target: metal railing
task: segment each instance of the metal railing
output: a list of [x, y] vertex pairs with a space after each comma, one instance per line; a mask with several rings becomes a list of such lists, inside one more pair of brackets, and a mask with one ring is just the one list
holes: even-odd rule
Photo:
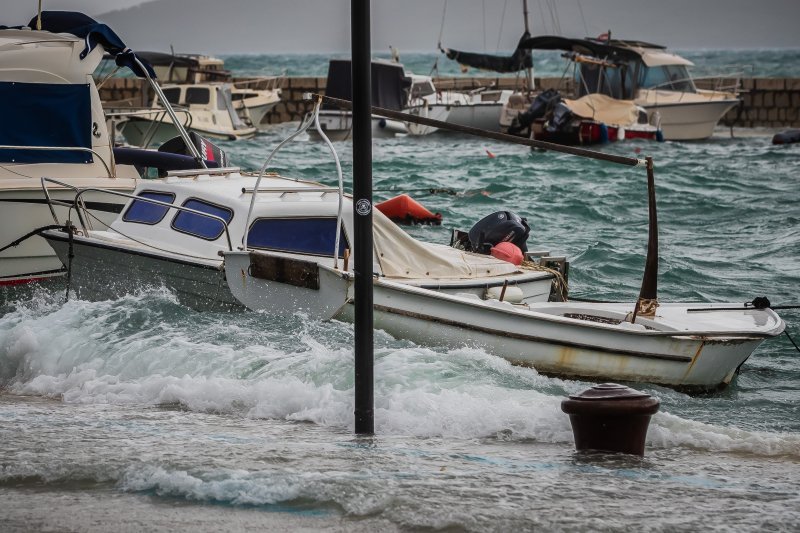
[[[42, 187], [50, 210], [56, 224], [60, 224], [54, 209], [52, 205], [60, 205], [70, 208], [75, 207], [82, 229], [85, 231], [92, 228], [85, 223], [79, 209], [83, 209], [88, 218], [88, 210], [84, 204], [83, 195], [89, 192], [98, 192], [127, 198], [135, 200], [162, 206], [167, 208], [190, 213], [211, 219], [220, 222], [223, 226], [229, 251], [233, 251], [232, 242], [227, 221], [219, 216], [197, 210], [160, 201], [144, 197], [112, 190], [92, 187], [86, 188], [78, 188], [63, 182], [50, 178], [43, 177], [41, 180]], [[54, 200], [50, 197], [46, 183], [49, 182], [76, 191], [75, 199], [72, 203], [59, 200]]]
[[[94, 149], [82, 147], [65, 147], [43, 146], [28, 146], [6, 145], [0, 145], [0, 150], [20, 150], [43, 151], [73, 151], [90, 153], [97, 157], [103, 165], [107, 173], [109, 178], [115, 178], [115, 176], [106, 162], [100, 154], [96, 151]], [[34, 165], [39, 163], [30, 163]]]

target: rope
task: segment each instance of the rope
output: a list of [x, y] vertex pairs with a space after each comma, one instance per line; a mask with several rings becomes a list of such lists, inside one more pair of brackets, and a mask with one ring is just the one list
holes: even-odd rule
[[787, 329], [784, 329], [784, 332], [789, 339], [792, 344], [799, 353], [800, 353], [800, 347], [798, 347], [798, 345], [794, 340], [789, 333]]
[[58, 225], [53, 225], [49, 225], [38, 228], [28, 233], [22, 237], [16, 240], [1, 248], [0, 249], [0, 253], [12, 247], [15, 247], [25, 240], [33, 236], [36, 236], [39, 232], [47, 230], [56, 229], [62, 229], [66, 226]]
[[522, 266], [533, 270], [545, 272], [552, 274], [554, 277], [554, 283], [557, 293], [560, 297], [562, 302], [567, 302], [567, 284], [562, 273], [558, 270], [551, 268], [529, 260], [524, 260], [521, 265]]
[[71, 225], [70, 221], [67, 221], [67, 225], [65, 227], [68, 233], [69, 237], [68, 262], [67, 267], [66, 280], [66, 284], [65, 303], [69, 301], [69, 294], [71, 283], [72, 263], [74, 256], [74, 229]]

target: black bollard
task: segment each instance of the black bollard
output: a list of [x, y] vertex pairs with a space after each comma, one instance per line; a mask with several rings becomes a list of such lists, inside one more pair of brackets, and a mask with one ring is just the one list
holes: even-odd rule
[[660, 403], [656, 398], [622, 385], [611, 383], [605, 383], [593, 387], [562, 401], [561, 410], [569, 415], [577, 451], [600, 451], [631, 454], [643, 456], [647, 431], [651, 416], [658, 411]]

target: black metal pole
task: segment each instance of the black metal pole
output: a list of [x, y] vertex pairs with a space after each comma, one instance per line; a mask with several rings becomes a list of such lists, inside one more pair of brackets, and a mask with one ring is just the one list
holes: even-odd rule
[[[431, 126], [444, 130], [453, 131], [486, 138], [553, 151], [631, 166], [645, 165], [645, 161], [640, 159], [601, 152], [584, 148], [563, 145], [522, 137], [451, 123], [378, 107], [372, 107], [372, 114], [402, 121]], [[312, 93], [312, 99], [321, 98], [325, 102], [347, 110], [354, 109], [350, 101]]]
[[372, 189], [371, 82], [370, 0], [351, 0], [352, 89], [353, 101], [352, 121], [353, 143], [353, 186], [355, 251], [354, 256], [355, 294], [355, 434], [374, 434], [373, 321], [373, 279]]

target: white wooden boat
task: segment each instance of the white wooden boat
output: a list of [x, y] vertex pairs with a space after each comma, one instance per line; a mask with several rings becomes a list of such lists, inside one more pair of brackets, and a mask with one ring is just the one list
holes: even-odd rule
[[[532, 367], [542, 373], [566, 377], [648, 382], [686, 389], [711, 389], [728, 385], [736, 372], [763, 340], [781, 334], [786, 324], [770, 309], [743, 308], [738, 311], [727, 310], [732, 304], [661, 304], [653, 317], [639, 317], [631, 324], [635, 303], [538, 302], [514, 304], [500, 300], [496, 292], [493, 297], [483, 298], [473, 293], [442, 293], [377, 277], [373, 284], [375, 326], [397, 337], [428, 345], [453, 347], [474, 346], [518, 364]], [[233, 296], [249, 308], [277, 314], [291, 314], [299, 310], [313, 317], [353, 321], [353, 275], [326, 266], [289, 260], [261, 251], [234, 251], [225, 253], [225, 269]]]

